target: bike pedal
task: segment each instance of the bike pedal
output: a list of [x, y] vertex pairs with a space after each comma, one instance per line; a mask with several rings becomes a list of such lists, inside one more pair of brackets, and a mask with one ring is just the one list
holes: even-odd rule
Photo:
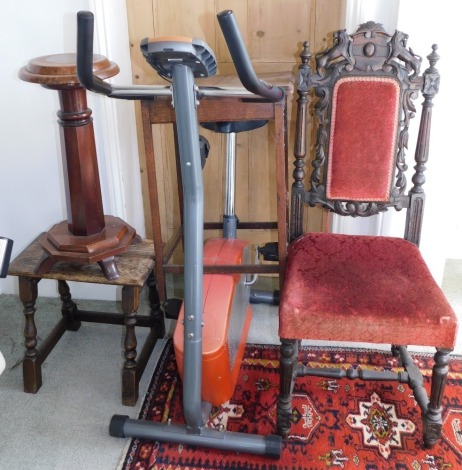
[[269, 242], [264, 245], [257, 248], [258, 252], [263, 258], [266, 261], [277, 261], [279, 260], [278, 255], [278, 243], [276, 242]]

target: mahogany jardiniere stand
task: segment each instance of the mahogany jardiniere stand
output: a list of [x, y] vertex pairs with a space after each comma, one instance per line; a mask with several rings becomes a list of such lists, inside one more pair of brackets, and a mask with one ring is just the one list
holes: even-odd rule
[[[117, 217], [105, 216], [103, 212], [91, 112], [86, 103], [86, 91], [79, 83], [76, 74], [76, 54], [60, 54], [33, 59], [19, 73], [21, 79], [58, 91], [60, 100], [59, 119], [65, 179], [68, 220], [60, 222], [34, 240], [10, 264], [8, 274], [19, 278], [19, 296], [24, 308], [25, 321], [24, 334], [26, 350], [23, 361], [24, 392], [36, 394], [42, 385], [42, 365], [66, 331], [77, 331], [83, 322], [125, 325], [124, 350], [121, 392], [123, 405], [135, 406], [139, 395], [139, 383], [157, 339], [164, 338], [165, 327], [154, 276], [154, 247], [152, 242], [145, 240], [132, 243], [136, 234], [134, 229]], [[71, 296], [68, 281], [121, 287], [121, 313], [85, 311], [78, 308]], [[40, 340], [35, 320], [38, 283], [43, 279], [57, 280], [61, 304], [61, 317], [47, 336]], [[102, 80], [118, 73], [118, 66], [103, 56], [94, 55], [93, 72]], [[147, 285], [150, 314], [138, 316], [141, 291]], [[138, 355], [136, 331], [138, 326], [151, 328]]]
[[[40, 245], [48, 255], [39, 267], [40, 272], [47, 272], [58, 261], [85, 263], [98, 263], [107, 279], [114, 279], [120, 276], [113, 256], [125, 252], [136, 235], [135, 229], [117, 217], [104, 215], [101, 192], [91, 111], [87, 106], [86, 91], [79, 83], [76, 71], [76, 54], [69, 53], [45, 56], [32, 59], [19, 73], [19, 78], [25, 81], [39, 84], [46, 88], [58, 91], [60, 102], [58, 114], [60, 129], [68, 219], [53, 226], [40, 240]], [[94, 55], [93, 70], [95, 75], [102, 79], [110, 78], [119, 72], [118, 66], [101, 55]]]

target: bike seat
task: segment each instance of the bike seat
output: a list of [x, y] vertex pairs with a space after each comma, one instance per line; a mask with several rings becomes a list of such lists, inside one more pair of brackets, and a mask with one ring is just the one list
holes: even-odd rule
[[250, 121], [235, 121], [213, 122], [202, 122], [200, 125], [206, 129], [211, 130], [217, 133], [236, 133], [250, 131], [262, 127], [267, 124], [268, 120], [252, 120]]

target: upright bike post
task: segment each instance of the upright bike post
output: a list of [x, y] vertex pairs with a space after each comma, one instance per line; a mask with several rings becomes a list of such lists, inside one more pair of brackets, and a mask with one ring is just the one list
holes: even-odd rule
[[184, 306], [185, 310], [184, 321], [184, 355], [183, 402], [185, 418], [189, 428], [198, 429], [205, 424], [202, 411], [201, 399], [202, 357], [202, 330], [203, 264], [203, 188], [198, 126], [196, 107], [196, 98], [194, 76], [192, 70], [187, 66], [179, 64], [173, 67], [173, 95], [176, 119], [184, 199], [184, 279], [190, 281], [185, 283]]

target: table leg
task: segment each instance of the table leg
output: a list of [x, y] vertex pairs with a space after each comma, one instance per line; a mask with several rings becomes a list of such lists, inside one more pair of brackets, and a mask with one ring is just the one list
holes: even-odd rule
[[124, 344], [125, 350], [124, 354], [125, 360], [122, 372], [122, 404], [133, 407], [136, 403], [139, 395], [139, 380], [136, 361], [137, 353], [136, 349], [137, 343], [135, 329], [137, 321], [136, 317], [140, 298], [140, 287], [123, 286], [122, 291], [122, 308], [125, 319], [124, 321], [126, 329]]
[[160, 298], [159, 293], [157, 287], [156, 277], [154, 271], [152, 271], [147, 279], [146, 284], [149, 290], [149, 294], [150, 316], [152, 320], [151, 328], [151, 332], [155, 331], [155, 337], [159, 339], [163, 338], [165, 335], [165, 323], [163, 311], [160, 307]]
[[34, 318], [36, 310], [35, 305], [38, 294], [38, 284], [39, 280], [26, 277], [19, 277], [19, 291], [20, 299], [24, 306], [25, 324], [24, 330], [25, 344], [26, 349], [23, 362], [23, 377], [24, 391], [27, 393], [37, 393], [42, 384], [41, 361], [37, 348], [37, 330]]
[[279, 289], [282, 289], [284, 281], [288, 239], [287, 226], [289, 219], [288, 175], [287, 172], [288, 159], [287, 128], [286, 97], [284, 101], [274, 105], [275, 115], [274, 125], [276, 130], [275, 141], [276, 161], [277, 171], [276, 175], [277, 195], [277, 212], [278, 234], [279, 281]]
[[58, 280], [58, 289], [62, 303], [62, 311], [63, 317], [67, 318], [68, 322], [67, 330], [74, 331], [78, 331], [81, 325], [80, 321], [75, 319], [75, 315], [78, 310], [77, 305], [73, 301], [70, 293], [70, 289], [66, 281], [62, 280]]

